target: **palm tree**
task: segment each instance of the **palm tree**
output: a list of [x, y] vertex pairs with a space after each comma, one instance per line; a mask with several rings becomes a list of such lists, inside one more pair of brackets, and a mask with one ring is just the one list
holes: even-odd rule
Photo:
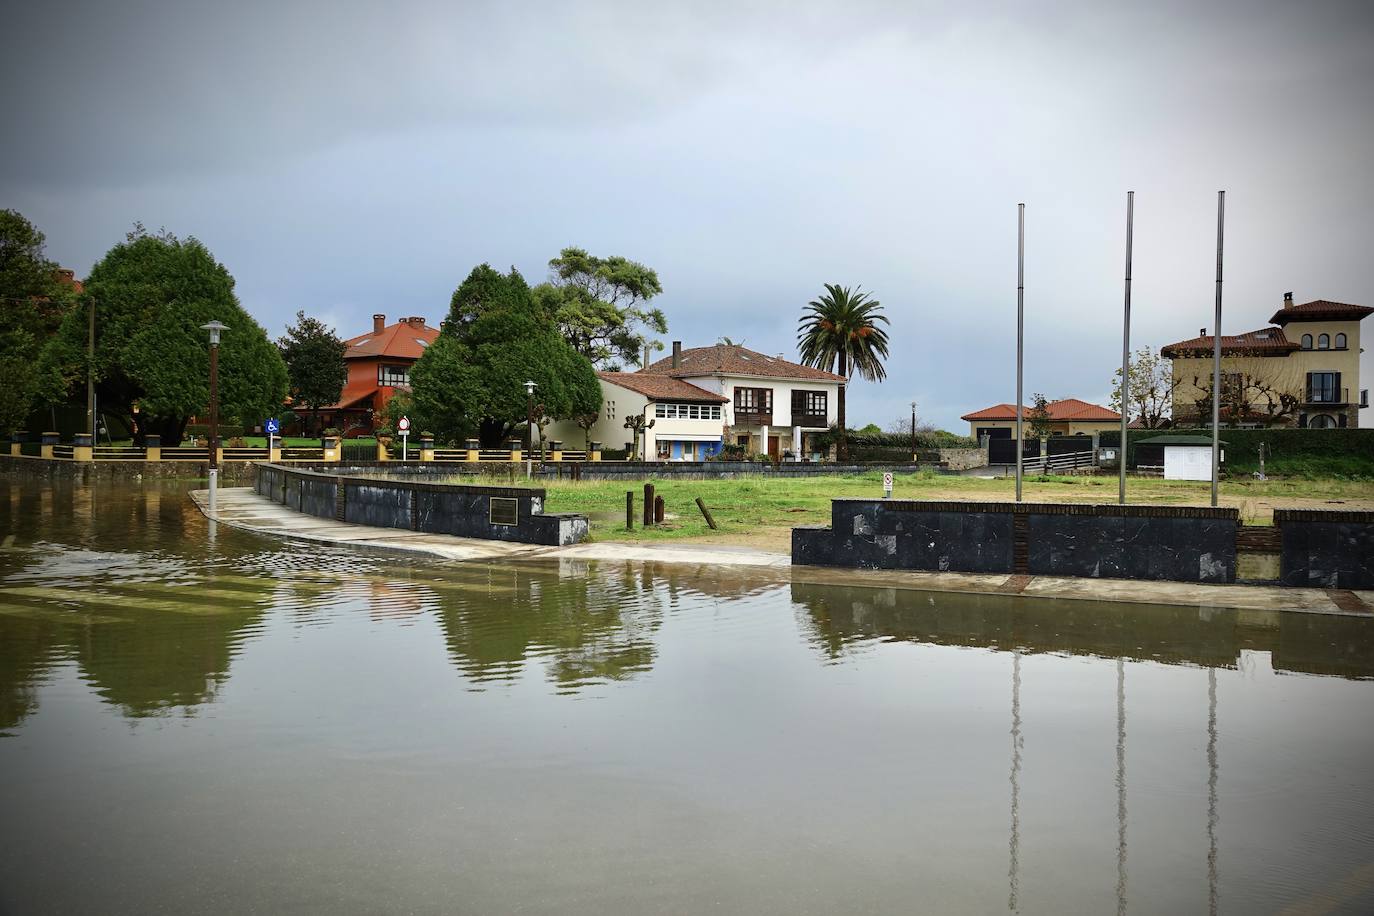
[[[888, 335], [879, 324], [888, 325], [888, 318], [881, 313], [881, 303], [858, 289], [825, 284], [826, 294], [808, 303], [799, 324], [798, 347], [802, 363], [852, 379], [855, 372], [868, 381], [883, 381], [886, 375], [883, 361], [888, 355]], [[838, 395], [839, 454], [842, 459], [848, 457], [846, 426], [846, 386], [841, 386]]]

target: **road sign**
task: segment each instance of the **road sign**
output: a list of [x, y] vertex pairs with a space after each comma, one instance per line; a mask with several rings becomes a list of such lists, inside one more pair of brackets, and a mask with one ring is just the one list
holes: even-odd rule
[[893, 475], [890, 471], [883, 474], [883, 480], [884, 498], [890, 497], [893, 489]]
[[265, 422], [264, 427], [266, 432], [270, 435], [276, 435], [280, 429], [279, 421], [275, 418], [268, 418]]
[[397, 427], [398, 431], [403, 434], [408, 432], [411, 424], [408, 417], [403, 416], [398, 420]]

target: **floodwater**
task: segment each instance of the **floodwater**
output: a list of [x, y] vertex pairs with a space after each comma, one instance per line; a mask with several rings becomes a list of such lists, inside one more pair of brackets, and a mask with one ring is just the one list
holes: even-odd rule
[[1374, 902], [1374, 621], [928, 593], [793, 582], [783, 573], [666, 566], [568, 563], [457, 565], [296, 545], [219, 528], [190, 509], [181, 483], [83, 489], [0, 481], [0, 913], [890, 913], [1372, 913]]

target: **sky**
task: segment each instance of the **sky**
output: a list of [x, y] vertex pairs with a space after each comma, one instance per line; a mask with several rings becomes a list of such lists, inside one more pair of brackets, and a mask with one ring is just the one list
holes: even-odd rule
[[[1374, 305], [1374, 8], [1366, 3], [623, 3], [47, 2], [8, 7], [0, 37], [0, 207], [17, 208], [47, 233], [48, 256], [83, 275], [135, 222], [202, 239], [235, 276], [241, 302], [274, 337], [302, 308], [350, 336], [369, 329], [373, 312], [441, 320], [453, 289], [477, 263], [517, 267], [533, 284], [547, 277], [547, 261], [566, 245], [636, 259], [658, 270], [671, 341], [702, 347], [725, 335], [754, 349], [795, 359], [799, 313], [829, 283], [863, 287], [881, 301], [892, 325], [886, 382], [854, 381], [849, 398], [850, 422], [889, 424], [916, 403], [923, 419], [962, 432], [961, 414], [1015, 398], [1016, 204], [1026, 203], [1025, 391], [1106, 403], [1121, 351], [1126, 191], [1136, 191], [1132, 344], [1158, 347], [1211, 326], [1215, 291], [1217, 190], [1226, 190], [1224, 333], [1262, 328], [1285, 294]], [[1374, 365], [1365, 354], [1361, 385], [1374, 388]]]

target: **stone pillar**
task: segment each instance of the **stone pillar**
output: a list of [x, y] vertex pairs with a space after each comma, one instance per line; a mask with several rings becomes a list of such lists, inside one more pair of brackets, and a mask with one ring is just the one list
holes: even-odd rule
[[145, 435], [145, 460], [152, 461], [161, 461], [161, 448], [160, 435], [154, 434]]
[[390, 445], [379, 440], [376, 442], [376, 460], [379, 462], [386, 462], [391, 460], [390, 449]]
[[768, 454], [770, 426], [762, 424], [760, 436], [760, 447], [757, 454]]
[[53, 449], [60, 441], [60, 433], [50, 431], [42, 433], [40, 449], [40, 453], [41, 457], [49, 459], [53, 458]]
[[550, 451], [551, 455], [550, 460], [554, 462], [560, 462], [564, 459], [562, 458], [563, 442], [560, 440], [550, 440]]
[[602, 459], [602, 443], [597, 441], [590, 441], [587, 458], [589, 461], [600, 462]]
[[420, 459], [423, 462], [432, 462], [435, 460], [434, 451], [435, 453], [434, 438], [427, 436], [421, 436], [419, 441]]
[[518, 439], [512, 439], [508, 441], [508, 447], [510, 455], [510, 462], [517, 463], [522, 460], [522, 442]]
[[794, 457], [794, 463], [800, 463], [803, 459], [802, 436], [801, 426], [794, 426], [792, 432], [792, 449]]
[[269, 437], [268, 460], [272, 463], [277, 463], [281, 461], [281, 456], [282, 450], [279, 437]]
[[89, 462], [93, 460], [93, 441], [92, 436], [88, 433], [79, 433], [74, 435], [73, 442], [73, 460]]
[[323, 460], [326, 462], [336, 462], [340, 461], [341, 455], [341, 441], [339, 437], [335, 436], [329, 436], [324, 438], [324, 451]]
[[473, 463], [480, 461], [480, 443], [478, 439], [469, 438], [465, 442], [466, 454], [465, 458], [466, 462]]
[[17, 457], [22, 456], [22, 447], [27, 435], [26, 431], [14, 431], [11, 436], [10, 455]]

